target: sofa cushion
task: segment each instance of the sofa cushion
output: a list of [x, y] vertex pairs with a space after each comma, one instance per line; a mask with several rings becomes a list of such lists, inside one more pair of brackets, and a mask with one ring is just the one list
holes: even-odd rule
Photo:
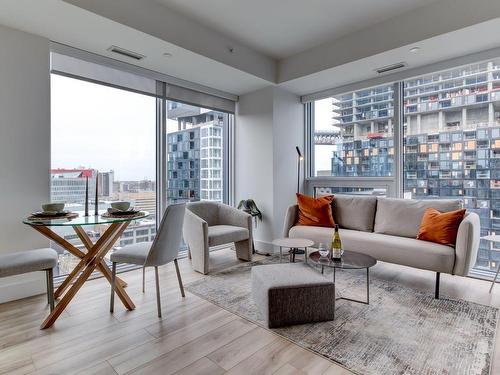
[[208, 236], [209, 246], [223, 245], [228, 243], [237, 242], [245, 240], [249, 238], [249, 233], [248, 229], [240, 227], [229, 225], [216, 225], [208, 227]]
[[337, 194], [332, 203], [332, 209], [334, 221], [342, 228], [371, 232], [373, 231], [377, 201], [377, 197], [373, 196], [363, 196], [347, 195]]
[[332, 227], [335, 225], [332, 215], [331, 203], [335, 196], [332, 195], [316, 198], [297, 193], [296, 195], [299, 208], [298, 225]]
[[384, 234], [407, 237], [415, 239], [418, 235], [419, 229], [424, 213], [427, 208], [434, 208], [441, 212], [447, 212], [460, 209], [462, 205], [460, 200], [444, 199], [446, 200], [436, 200], [432, 199], [426, 200], [401, 199], [387, 198], [378, 198], [377, 207], [375, 218], [374, 232]]
[[[344, 229], [339, 229], [343, 247], [346, 250], [354, 251], [373, 256], [377, 260], [404, 265], [437, 272], [452, 273], [455, 260], [455, 250], [451, 247], [430, 242], [422, 241], [415, 239], [389, 235]], [[290, 237], [295, 238], [306, 238], [314, 241], [316, 245], [321, 242], [327, 244], [331, 242], [332, 228], [294, 226], [290, 231]]]
[[421, 223], [417, 239], [421, 240], [428, 241], [450, 246], [455, 246], [459, 226], [464, 217], [466, 210], [464, 209], [442, 213], [437, 210], [429, 207], [425, 212]]

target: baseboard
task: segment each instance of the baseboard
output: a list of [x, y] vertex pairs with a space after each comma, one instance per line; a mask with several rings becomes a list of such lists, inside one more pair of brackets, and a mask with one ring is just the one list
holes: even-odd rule
[[13, 276], [0, 279], [0, 303], [3, 303], [24, 298], [46, 293], [45, 272], [35, 272], [26, 274]]

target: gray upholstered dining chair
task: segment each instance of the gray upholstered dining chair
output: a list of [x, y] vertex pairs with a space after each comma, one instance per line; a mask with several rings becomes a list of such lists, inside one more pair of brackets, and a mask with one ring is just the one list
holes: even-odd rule
[[51, 312], [54, 308], [53, 272], [53, 270], [57, 265], [58, 259], [58, 255], [55, 250], [48, 248], [40, 248], [42, 249], [29, 250], [6, 254], [0, 256], [0, 278], [38, 271], [45, 271], [46, 275], [47, 297]]
[[189, 202], [186, 208], [183, 231], [184, 239], [188, 246], [189, 250], [189, 255], [192, 260], [192, 265], [195, 271], [205, 274], [209, 273], [209, 247], [233, 243], [235, 244], [236, 254], [237, 258], [246, 261], [251, 261], [253, 250], [252, 223], [252, 218], [249, 214], [228, 205], [222, 203], [210, 201]]
[[155, 273], [157, 301], [158, 317], [161, 317], [161, 308], [158, 267], [164, 265], [173, 261], [175, 265], [178, 281], [182, 297], [185, 297], [182, 281], [178, 265], [177, 258], [182, 237], [182, 228], [186, 205], [186, 203], [174, 204], [168, 206], [162, 219], [155, 239], [151, 242], [143, 242], [124, 246], [123, 248], [115, 250], [110, 257], [112, 264], [112, 285], [110, 307], [110, 312], [114, 311], [114, 290], [116, 278], [116, 263], [126, 263], [140, 265], [144, 268], [147, 267], [155, 267]]

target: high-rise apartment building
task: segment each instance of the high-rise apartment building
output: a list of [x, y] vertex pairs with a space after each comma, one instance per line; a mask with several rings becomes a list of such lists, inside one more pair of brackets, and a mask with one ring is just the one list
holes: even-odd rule
[[51, 185], [51, 202], [80, 203], [84, 202], [86, 186], [88, 180], [89, 197], [95, 197], [96, 170], [83, 168], [79, 169], [53, 169], [50, 171]]
[[202, 113], [194, 114], [177, 118], [179, 130], [168, 134], [168, 203], [203, 200], [223, 201], [223, 129], [228, 120], [228, 115], [222, 112], [208, 111]]
[[110, 197], [113, 195], [114, 187], [114, 171], [111, 171], [107, 172], [99, 172], [99, 195], [103, 197]]
[[[477, 212], [481, 219], [481, 236], [490, 233], [500, 233], [500, 59], [406, 80], [403, 84], [404, 138], [403, 186], [405, 197], [425, 199], [458, 197], [463, 199], [465, 208]], [[335, 145], [331, 157], [331, 174], [337, 176], [385, 177], [393, 175], [394, 151], [394, 86], [391, 84], [332, 97], [332, 131], [319, 131], [315, 133], [315, 145]], [[476, 266], [494, 270], [500, 260], [500, 253], [491, 249], [491, 244], [485, 241], [480, 248]]]

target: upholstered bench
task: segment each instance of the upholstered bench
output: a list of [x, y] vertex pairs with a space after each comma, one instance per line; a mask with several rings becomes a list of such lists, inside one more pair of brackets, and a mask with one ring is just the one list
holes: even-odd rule
[[252, 291], [252, 296], [261, 314], [269, 328], [276, 328], [291, 325], [333, 320], [335, 307], [335, 285], [316, 271], [302, 263], [292, 263], [290, 264], [278, 264], [255, 266], [251, 269]]
[[53, 269], [57, 266], [58, 256], [57, 252], [50, 248], [41, 248], [43, 249], [38, 249], [0, 255], [0, 278], [38, 271], [45, 271], [46, 273], [47, 293], [48, 301], [51, 311], [54, 309], [53, 274]]

